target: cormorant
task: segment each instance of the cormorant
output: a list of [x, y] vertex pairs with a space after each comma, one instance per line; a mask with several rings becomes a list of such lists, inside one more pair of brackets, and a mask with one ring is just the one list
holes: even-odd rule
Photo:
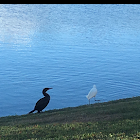
[[46, 94], [46, 91], [53, 88], [44, 88], [42, 92], [45, 97], [40, 99], [41, 100], [38, 100], [34, 108], [34, 110], [30, 111], [29, 114], [32, 113], [36, 110], [37, 110], [39, 114], [41, 110], [42, 111], [48, 104], [50, 100], [50, 96], [47, 92]]

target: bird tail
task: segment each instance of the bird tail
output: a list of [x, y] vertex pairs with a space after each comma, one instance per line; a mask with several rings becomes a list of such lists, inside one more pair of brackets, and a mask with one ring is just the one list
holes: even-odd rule
[[35, 110], [35, 109], [31, 111], [30, 110], [29, 114], [34, 112]]

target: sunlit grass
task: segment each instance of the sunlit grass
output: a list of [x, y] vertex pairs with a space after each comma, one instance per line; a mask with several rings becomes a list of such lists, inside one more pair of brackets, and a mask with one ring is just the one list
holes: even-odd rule
[[139, 111], [140, 105], [139, 101], [140, 97], [136, 97], [134, 98], [108, 102], [104, 103], [99, 103], [90, 105], [86, 105], [73, 108], [68, 108], [57, 110], [52, 110], [44, 112], [39, 114], [35, 114], [16, 116], [9, 116], [0, 118], [0, 139], [7, 140], [23, 140], [21, 139], [36, 140], [48, 139], [57, 140], [86, 140], [91, 139], [91, 140], [95, 139], [102, 140], [100, 139], [113, 140], [138, 140], [140, 137], [140, 115]]
[[134, 121], [127, 120], [123, 122], [109, 123], [101, 123], [101, 124], [97, 122], [97, 123], [90, 122], [84, 123], [77, 123], [53, 124], [41, 125], [21, 126], [2, 126], [0, 130], [1, 139], [26, 139], [70, 139], [68, 140], [75, 139], [104, 139], [108, 138], [112, 139], [119, 138], [123, 139], [126, 138], [138, 138], [140, 135], [140, 133], [136, 131], [135, 127], [140, 124], [136, 124], [136, 122]]

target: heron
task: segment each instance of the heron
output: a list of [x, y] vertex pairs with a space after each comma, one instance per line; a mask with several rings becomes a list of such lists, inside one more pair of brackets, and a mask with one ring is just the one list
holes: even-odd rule
[[86, 96], [89, 101], [89, 105], [90, 103], [90, 99], [94, 97], [95, 102], [96, 101], [100, 101], [101, 100], [96, 100], [95, 97], [97, 93], [96, 85], [93, 85], [93, 87], [89, 92], [87, 96], [86, 94]]
[[41, 110], [42, 111], [48, 104], [50, 100], [50, 95], [47, 93], [45, 92], [49, 90], [49, 89], [53, 89], [51, 88], [44, 88], [42, 92], [45, 97], [40, 99], [41, 100], [38, 100], [33, 110], [29, 112], [29, 114], [34, 112], [36, 109], [38, 112], [39, 114]]

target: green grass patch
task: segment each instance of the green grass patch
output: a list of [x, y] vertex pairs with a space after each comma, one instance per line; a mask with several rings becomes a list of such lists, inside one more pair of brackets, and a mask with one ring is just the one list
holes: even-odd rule
[[17, 116], [9, 116], [0, 118], [0, 140], [41, 140], [45, 139], [52, 140], [91, 140], [96, 139], [100, 140], [104, 139], [109, 140], [125, 140], [129, 139], [132, 140], [136, 140], [140, 138], [140, 97], [133, 97], [135, 98], [130, 98], [118, 100], [102, 103], [98, 103], [89, 105], [85, 105], [77, 107], [73, 107], [55, 110], [51, 110], [38, 114], [39, 113]]

